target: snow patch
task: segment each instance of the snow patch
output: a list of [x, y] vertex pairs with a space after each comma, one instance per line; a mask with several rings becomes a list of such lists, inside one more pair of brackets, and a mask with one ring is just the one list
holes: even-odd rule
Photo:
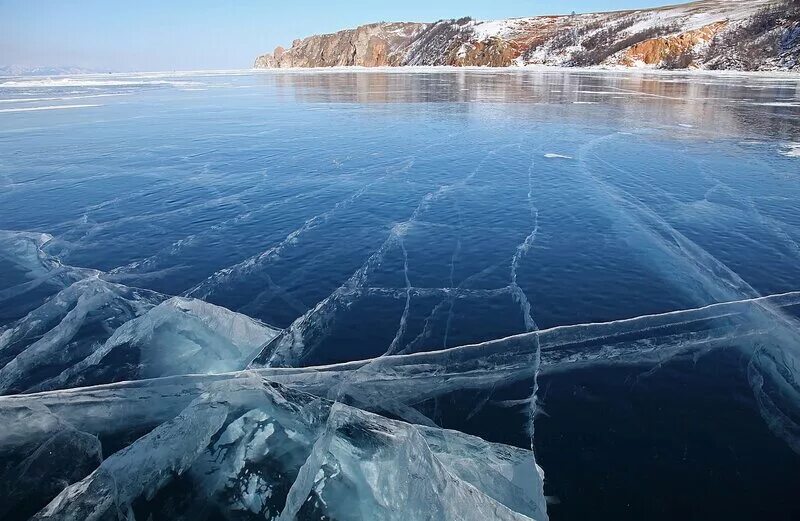
[[780, 153], [787, 157], [796, 158], [800, 158], [800, 143], [789, 143], [784, 146], [784, 150]]
[[494, 37], [506, 37], [513, 33], [517, 26], [518, 20], [514, 19], [506, 19], [504, 20], [483, 21], [475, 23], [473, 30], [475, 36], [478, 41], [482, 41]]
[[22, 112], [39, 111], [50, 110], [71, 109], [84, 108], [99, 107], [103, 105], [97, 104], [75, 104], [73, 105], [60, 105], [50, 106], [28, 107], [24, 107], [5, 109], [0, 109], [0, 113], [13, 113]]
[[154, 86], [183, 86], [199, 83], [193, 82], [160, 80], [150, 79], [137, 79], [134, 75], [128, 79], [103, 79], [77, 78], [57, 78], [37, 79], [33, 80], [29, 79], [13, 80], [0, 83], [0, 88], [55, 88], [78, 87], [131, 87]]

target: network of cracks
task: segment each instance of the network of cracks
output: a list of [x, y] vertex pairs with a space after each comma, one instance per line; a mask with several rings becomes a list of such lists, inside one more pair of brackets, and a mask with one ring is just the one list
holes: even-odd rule
[[[67, 265], [47, 249], [54, 239], [43, 233], [1, 232], [0, 249], [5, 274], [0, 301], [20, 314], [0, 329], [0, 414], [4, 428], [0, 436], [0, 516], [4, 519], [397, 519], [547, 519], [549, 498], [544, 495], [548, 469], [536, 465], [536, 418], [548, 412], [546, 392], [538, 383], [547, 376], [594, 369], [635, 368], [635, 381], [646, 381], [674, 361], [697, 361], [720, 351], [736, 353], [745, 366], [743, 377], [766, 427], [792, 450], [800, 454], [800, 323], [797, 318], [800, 292], [763, 295], [638, 200], [598, 178], [591, 179], [615, 209], [616, 219], [659, 252], [660, 264], [706, 291], [717, 303], [692, 308], [610, 321], [538, 328], [534, 306], [518, 280], [519, 267], [535, 246], [540, 223], [530, 166], [524, 203], [528, 232], [509, 254], [505, 285], [485, 289], [454, 281], [455, 263], [464, 244], [455, 243], [448, 287], [413, 286], [406, 243], [423, 215], [440, 199], [470, 183], [481, 169], [481, 163], [464, 178], [424, 194], [406, 220], [392, 226], [382, 244], [335, 291], [295, 318], [288, 327], [277, 327], [208, 301], [214, 292], [248, 277], [357, 200], [373, 185], [365, 186], [306, 222], [262, 253], [216, 273], [178, 297], [124, 284], [126, 273], [158, 267], [157, 257], [107, 272]], [[320, 347], [341, 315], [369, 299], [398, 303], [395, 334], [376, 356], [327, 364]], [[525, 331], [468, 345], [450, 341], [455, 303], [497, 298], [515, 303]], [[399, 261], [399, 286], [372, 285], [390, 257]], [[430, 313], [413, 322], [420, 301]], [[435, 344], [431, 340], [435, 327], [444, 327]]]

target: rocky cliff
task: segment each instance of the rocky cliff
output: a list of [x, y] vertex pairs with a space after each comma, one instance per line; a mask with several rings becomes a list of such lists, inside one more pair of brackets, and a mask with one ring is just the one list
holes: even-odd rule
[[273, 53], [259, 56], [254, 64], [256, 68], [359, 66], [365, 67], [434, 65], [499, 67], [533, 65], [584, 66], [620, 66], [662, 68], [694, 68], [760, 70], [800, 70], [800, 0], [702, 0], [688, 4], [645, 10], [535, 17], [493, 21], [475, 21], [468, 17], [431, 23], [374, 23], [330, 34], [312, 36], [294, 41], [288, 50], [278, 46]]

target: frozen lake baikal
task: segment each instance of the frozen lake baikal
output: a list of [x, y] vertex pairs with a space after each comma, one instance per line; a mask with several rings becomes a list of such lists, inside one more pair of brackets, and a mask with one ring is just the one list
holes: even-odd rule
[[431, 69], [152, 74], [0, 79], [0, 425], [0, 519], [337, 519], [797, 519], [800, 515], [800, 190], [800, 80], [798, 76], [546, 70]]

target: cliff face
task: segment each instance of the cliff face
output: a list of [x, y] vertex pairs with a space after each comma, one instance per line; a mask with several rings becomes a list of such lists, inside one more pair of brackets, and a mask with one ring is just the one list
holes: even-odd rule
[[255, 68], [320, 67], [345, 66], [363, 66], [367, 67], [401, 65], [403, 59], [402, 50], [408, 47], [425, 28], [427, 24], [413, 23], [375, 23], [331, 34], [318, 35], [294, 41], [290, 49], [286, 50], [281, 47], [276, 48], [273, 53], [257, 57]]
[[273, 53], [258, 56], [255, 68], [325, 67], [340, 66], [401, 66], [434, 65], [503, 67], [533, 64], [571, 66], [614, 65], [642, 67], [677, 68], [693, 67], [723, 69], [768, 70], [779, 69], [800, 70], [800, 0], [703, 0], [695, 3], [647, 10], [559, 16], [544, 16], [484, 22], [477, 22], [467, 18], [426, 23], [375, 23], [333, 33], [295, 40], [289, 49], [277, 48]]

